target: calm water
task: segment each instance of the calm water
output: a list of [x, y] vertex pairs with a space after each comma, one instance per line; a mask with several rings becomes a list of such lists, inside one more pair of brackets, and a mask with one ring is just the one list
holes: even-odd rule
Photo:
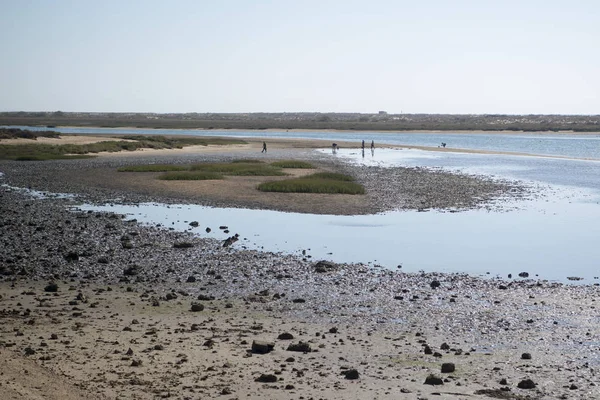
[[[489, 150], [582, 158], [600, 159], [600, 135], [557, 134], [539, 133], [492, 134], [440, 133], [397, 133], [375, 132], [313, 132], [261, 131], [197, 130], [163, 129], [150, 129], [59, 127], [51, 129], [64, 133], [91, 134], [123, 134], [212, 136], [276, 138], [297, 138], [360, 142], [364, 140], [369, 143], [374, 140], [377, 146], [384, 144], [402, 145], [437, 146], [444, 142], [449, 148]], [[46, 130], [49, 128], [39, 127], [14, 126], [21, 129]]]

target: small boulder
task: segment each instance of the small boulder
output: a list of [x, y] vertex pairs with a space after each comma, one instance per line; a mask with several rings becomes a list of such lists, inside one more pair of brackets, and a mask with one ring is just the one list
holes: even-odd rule
[[359, 378], [359, 372], [355, 369], [348, 369], [350, 370], [346, 370], [342, 371], [342, 373], [345, 377], [345, 379], [350, 380], [355, 380]]
[[266, 354], [273, 350], [274, 348], [274, 344], [273, 342], [269, 342], [258, 340], [254, 340], [252, 343], [251, 352], [257, 354]]
[[193, 303], [191, 306], [191, 311], [194, 312], [199, 312], [204, 310], [204, 305], [203, 305], [199, 303]]
[[521, 389], [534, 389], [536, 385], [531, 379], [526, 379], [521, 381], [520, 381], [517, 386]]
[[276, 376], [272, 374], [262, 374], [257, 378], [255, 380], [256, 382], [269, 383], [274, 383], [278, 380]]
[[453, 363], [443, 363], [441, 367], [441, 372], [444, 373], [451, 373], [455, 371], [455, 364]]
[[287, 351], [303, 352], [306, 353], [311, 352], [312, 350], [309, 343], [304, 342], [300, 342], [295, 344], [290, 344], [287, 349]]
[[424, 384], [429, 385], [443, 385], [443, 380], [440, 378], [436, 376], [431, 374], [432, 375], [427, 376], [426, 380], [425, 380]]

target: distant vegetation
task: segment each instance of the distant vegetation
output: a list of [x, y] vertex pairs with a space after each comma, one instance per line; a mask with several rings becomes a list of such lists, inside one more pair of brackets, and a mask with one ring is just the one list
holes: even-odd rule
[[193, 145], [215, 145], [242, 144], [247, 142], [236, 139], [208, 138], [176, 138], [160, 136], [125, 136], [130, 141], [120, 140], [110, 140], [94, 143], [77, 145], [73, 144], [53, 145], [32, 143], [30, 144], [0, 145], [0, 159], [25, 160], [29, 161], [34, 160], [66, 159], [75, 158], [83, 158], [91, 153], [127, 151], [132, 151], [142, 148], [163, 149], [180, 148]]
[[272, 166], [281, 168], [298, 169], [314, 169], [314, 166], [308, 162], [295, 160], [281, 160], [283, 161], [278, 161], [271, 163]]
[[267, 192], [302, 193], [346, 194], [364, 194], [365, 190], [363, 186], [354, 182], [352, 177], [345, 175], [333, 173], [318, 173], [303, 177], [262, 183], [258, 187], [259, 190]]
[[253, 130], [274, 129], [313, 129], [318, 130], [327, 129], [369, 131], [388, 131], [431, 130], [454, 131], [460, 130], [509, 131], [555, 131], [600, 132], [600, 115], [550, 115], [462, 114], [395, 114], [382, 111], [377, 113], [323, 113], [313, 112], [297, 113], [293, 112], [281, 113], [193, 113], [171, 114], [139, 113], [80, 113], [58, 112], [8, 112], [0, 113], [0, 125], [51, 126], [67, 125], [74, 126], [120, 127], [131, 126], [142, 128], [196, 129], [249, 129]]

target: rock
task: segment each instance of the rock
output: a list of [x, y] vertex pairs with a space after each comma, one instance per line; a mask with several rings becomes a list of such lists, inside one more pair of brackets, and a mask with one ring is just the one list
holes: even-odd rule
[[434, 280], [430, 283], [430, 287], [433, 289], [435, 289], [441, 286], [441, 283], [439, 281], [435, 280]]
[[255, 380], [256, 382], [269, 383], [273, 383], [278, 381], [276, 380], [278, 380], [276, 376], [272, 374], [262, 374], [257, 378]]
[[196, 227], [200, 226], [198, 225], [200, 224], [196, 221], [193, 221], [189, 223], [189, 226]]
[[333, 271], [336, 269], [336, 265], [332, 262], [328, 261], [318, 261], [314, 266], [314, 268], [315, 272], [320, 273], [325, 273]]
[[521, 355], [521, 359], [528, 360], [532, 359], [532, 357], [530, 353], [524, 353]]
[[140, 267], [137, 265], [132, 265], [124, 270], [123, 273], [126, 276], [133, 276], [138, 275], [140, 271]]
[[352, 380], [358, 379], [359, 377], [359, 372], [355, 369], [351, 369], [343, 371], [342, 372], [342, 373], [345, 377], [345, 379]]
[[337, 327], [333, 327], [329, 329], [329, 333], [334, 334], [338, 333], [338, 329]]
[[223, 241], [223, 247], [228, 247], [232, 245], [236, 242], [238, 241], [239, 235], [237, 234], [234, 235], [229, 237]]
[[49, 284], [44, 288], [45, 293], [46, 292], [57, 292], [58, 290], [58, 286], [56, 283], [53, 282]]
[[306, 301], [305, 299], [301, 298], [297, 298], [292, 300], [294, 304], [295, 303], [305, 303]]
[[518, 274], [519, 276], [520, 277], [525, 278], [529, 277], [529, 273], [527, 272], [522, 272]]
[[291, 333], [285, 332], [283, 333], [281, 333], [278, 337], [279, 340], [290, 340], [294, 339], [294, 337]]
[[521, 381], [520, 381], [517, 386], [521, 389], [534, 389], [536, 385], [531, 379], [526, 379]]
[[455, 364], [453, 363], [443, 363], [441, 367], [441, 372], [444, 373], [451, 373], [455, 371]]
[[205, 229], [206, 233], [210, 233], [211, 232], [211, 228], [208, 227]]
[[189, 242], [176, 242], [173, 244], [173, 248], [180, 248], [178, 249], [185, 248], [190, 248], [194, 246], [193, 243]]
[[74, 251], [70, 251], [64, 255], [64, 259], [68, 262], [72, 262], [80, 260], [79, 259], [79, 255], [78, 253]]
[[24, 350], [24, 354], [30, 356], [28, 355], [32, 355], [36, 354], [36, 351], [30, 347], [26, 347]]
[[304, 342], [300, 342], [295, 344], [290, 344], [287, 349], [287, 351], [303, 352], [306, 353], [311, 352], [312, 350], [309, 344]]
[[223, 226], [219, 226], [219, 229], [224, 230], [228, 229], [228, 226], [221, 225]]
[[174, 300], [177, 299], [177, 295], [174, 293], [170, 292], [165, 295], [165, 299], [168, 301]]
[[191, 310], [192, 312], [196, 312], [203, 311], [204, 309], [204, 305], [199, 303], [193, 303], [191, 306]]
[[196, 278], [193, 276], [189, 276], [186, 281], [188, 283], [192, 283], [196, 282]]
[[428, 375], [426, 379], [424, 383], [424, 384], [429, 385], [443, 385], [443, 380], [440, 378], [434, 375]]
[[197, 300], [202, 301], [210, 301], [215, 300], [215, 298], [214, 296], [204, 295], [205, 294], [200, 294], [199, 296], [198, 294]]
[[273, 350], [274, 348], [274, 344], [273, 342], [269, 342], [257, 340], [252, 341], [252, 345], [251, 349], [252, 353], [261, 354], [266, 354]]
[[141, 360], [133, 360], [131, 364], [132, 367], [138, 367], [142, 365], [143, 364]]
[[128, 350], [125, 354], [128, 356], [130, 356], [134, 354], [133, 350], [130, 348], [128, 348]]
[[424, 348], [424, 354], [429, 355], [433, 354], [433, 352], [430, 346], [426, 345]]
[[444, 341], [440, 347], [441, 350], [449, 350], [450, 348], [450, 346], [446, 343]]

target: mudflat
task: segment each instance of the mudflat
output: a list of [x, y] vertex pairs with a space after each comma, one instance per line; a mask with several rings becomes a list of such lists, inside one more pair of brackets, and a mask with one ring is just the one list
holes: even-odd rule
[[[299, 256], [253, 251], [165, 228], [142, 226], [114, 214], [71, 210], [83, 199], [94, 202], [159, 200], [261, 208], [279, 208], [260, 201], [234, 197], [232, 188], [208, 198], [208, 186], [187, 196], [182, 189], [134, 186], [135, 180], [115, 171], [119, 166], [151, 162], [183, 163], [244, 158], [253, 154], [266, 160], [288, 158], [311, 160], [319, 169], [348, 172], [368, 188], [358, 211], [398, 208], [486, 207], [484, 192], [494, 199], [511, 192], [528, 194], [518, 183], [489, 181], [484, 176], [439, 175], [430, 170], [361, 168], [296, 148], [270, 146], [266, 157], [257, 148], [186, 153], [112, 155], [96, 159], [37, 162], [0, 162], [3, 184], [46, 191], [81, 194], [80, 199], [56, 198], [33, 199], [20, 190], [0, 185], [0, 318], [0, 362], [7, 367], [0, 389], [0, 398], [75, 398], [185, 398], [362, 399], [367, 398], [528, 399], [599, 398], [597, 343], [600, 337], [595, 303], [600, 290], [597, 285], [567, 285], [540, 280], [530, 275], [516, 278], [522, 266], [506, 266], [516, 279], [483, 279], [460, 274], [423, 273], [411, 274], [359, 264], [336, 264]], [[442, 193], [463, 183], [478, 200], [470, 200], [466, 193], [449, 203]], [[232, 180], [239, 189], [244, 180]]]

